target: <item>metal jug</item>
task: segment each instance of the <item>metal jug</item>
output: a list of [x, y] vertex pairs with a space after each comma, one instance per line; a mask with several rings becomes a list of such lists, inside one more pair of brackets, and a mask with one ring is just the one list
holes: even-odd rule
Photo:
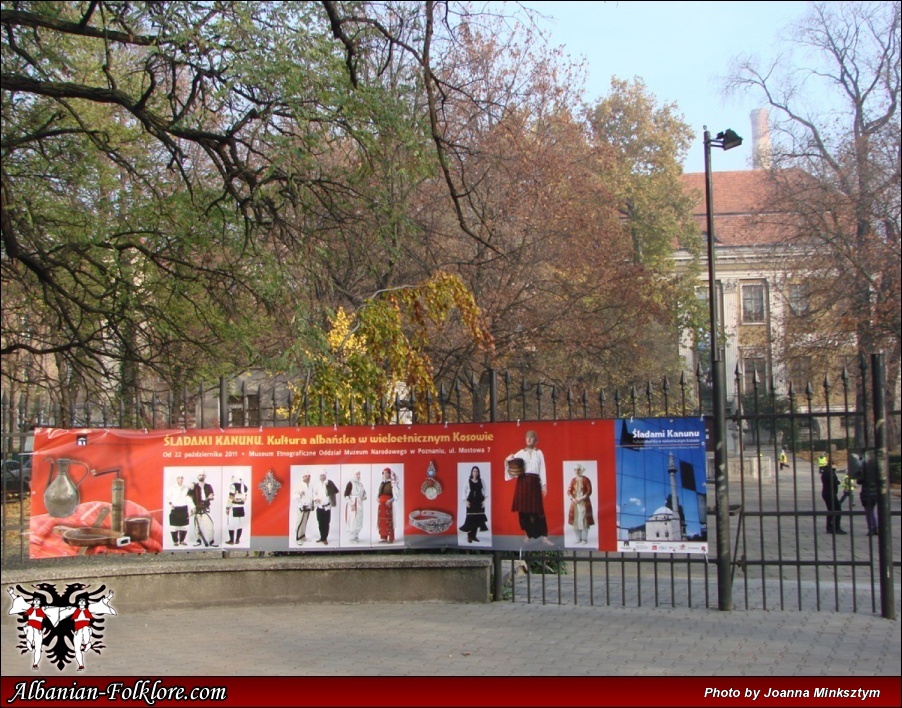
[[[54, 462], [53, 458], [47, 458], [50, 466], [48, 485], [44, 493], [44, 504], [50, 516], [57, 518], [68, 517], [74, 513], [80, 502], [78, 487], [90, 471], [88, 465], [82, 462], [65, 458], [61, 458], [56, 461], [57, 473], [54, 479]], [[69, 470], [71, 465], [77, 465], [85, 468], [85, 473], [77, 483], [70, 478]]]

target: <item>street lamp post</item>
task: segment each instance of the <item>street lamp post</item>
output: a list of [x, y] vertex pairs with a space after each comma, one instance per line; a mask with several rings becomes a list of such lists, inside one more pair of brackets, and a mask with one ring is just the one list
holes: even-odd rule
[[731, 130], [722, 132], [712, 139], [705, 125], [704, 130], [704, 156], [706, 200], [708, 276], [710, 328], [710, 350], [713, 381], [713, 423], [715, 480], [715, 504], [718, 576], [718, 609], [724, 611], [732, 610], [732, 593], [729, 518], [728, 462], [726, 444], [726, 384], [725, 363], [719, 339], [720, 327], [719, 302], [717, 297], [713, 213], [713, 184], [711, 166], [711, 146], [728, 150], [741, 145], [743, 139]]

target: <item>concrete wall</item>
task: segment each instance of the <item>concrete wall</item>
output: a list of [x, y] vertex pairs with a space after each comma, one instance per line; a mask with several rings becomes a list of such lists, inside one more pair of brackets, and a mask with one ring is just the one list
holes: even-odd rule
[[487, 556], [401, 555], [337, 555], [333, 556], [217, 558], [172, 561], [164, 559], [138, 563], [108, 561], [59, 565], [2, 571], [3, 587], [20, 585], [27, 591], [40, 582], [52, 583], [60, 592], [69, 583], [80, 583], [96, 588], [102, 583], [115, 592], [113, 606], [122, 611], [268, 603], [319, 603], [439, 602], [484, 603], [491, 600], [491, 558]]

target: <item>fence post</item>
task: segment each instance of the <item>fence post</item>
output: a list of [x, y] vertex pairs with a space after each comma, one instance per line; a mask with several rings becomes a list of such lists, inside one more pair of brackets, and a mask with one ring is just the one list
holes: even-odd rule
[[489, 397], [489, 416], [492, 423], [497, 422], [497, 382], [494, 369], [490, 368], [488, 369]]
[[872, 354], [872, 376], [874, 420], [875, 455], [878, 478], [878, 526], [879, 530], [878, 547], [882, 616], [887, 619], [895, 619], [895, 607], [892, 565], [891, 528], [891, 510], [889, 492], [885, 429], [885, 364], [883, 354]]
[[220, 428], [224, 429], [229, 427], [228, 404], [228, 390], [225, 377], [221, 376], [219, 379], [219, 408]]
[[[502, 579], [503, 566], [502, 553], [499, 551], [493, 551], [493, 561], [494, 591], [493, 596], [495, 601], [499, 601], [503, 599], [503, 577]], [[497, 384], [496, 375], [494, 369], [490, 368], [488, 371], [489, 383], [489, 414], [490, 422], [494, 423], [497, 422]]]

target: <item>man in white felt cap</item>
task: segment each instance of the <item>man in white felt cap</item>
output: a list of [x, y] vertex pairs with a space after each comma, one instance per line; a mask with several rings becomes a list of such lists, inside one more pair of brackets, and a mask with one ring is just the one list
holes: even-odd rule
[[194, 546], [217, 547], [214, 536], [215, 530], [213, 519], [211, 513], [211, 505], [215, 498], [215, 494], [212, 485], [206, 482], [206, 473], [202, 471], [198, 474], [196, 481], [189, 491], [189, 495], [193, 502], [194, 508], [194, 523], [195, 539]]
[[313, 508], [313, 501], [312, 490], [310, 484], [311, 474], [304, 474], [301, 480], [298, 484], [296, 494], [299, 512], [299, 521], [296, 530], [296, 542], [303, 543], [307, 540], [306, 531], [310, 515]]
[[357, 470], [347, 484], [344, 491], [345, 503], [345, 522], [348, 528], [349, 540], [354, 543], [360, 542], [359, 536], [362, 530], [364, 521], [364, 513], [363, 504], [367, 498], [367, 494], [361, 479], [361, 471]]
[[245, 505], [247, 500], [248, 488], [240, 474], [233, 478], [229, 488], [226, 510], [228, 532], [229, 538], [225, 545], [239, 545], [246, 521], [246, 512]]
[[316, 511], [317, 522], [320, 536], [317, 542], [328, 546], [328, 539], [331, 523], [332, 509], [337, 501], [338, 489], [332, 481], [328, 479], [327, 475], [324, 470], [320, 475], [318, 481], [313, 488], [313, 501]]

